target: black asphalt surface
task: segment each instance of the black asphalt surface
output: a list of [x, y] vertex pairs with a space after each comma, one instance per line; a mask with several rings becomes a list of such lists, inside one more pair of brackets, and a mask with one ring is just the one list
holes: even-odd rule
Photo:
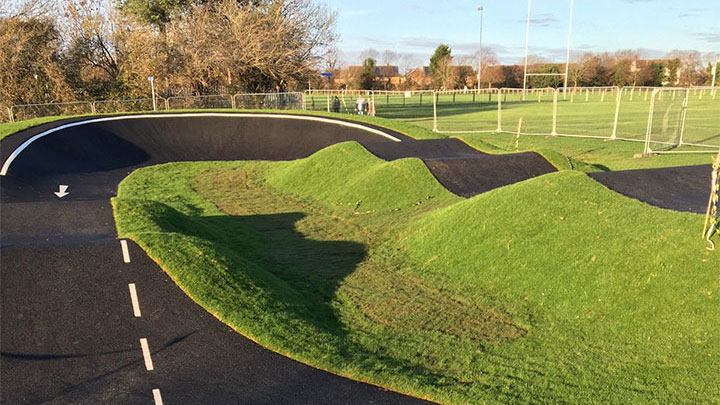
[[[282, 119], [259, 115], [253, 118], [225, 117], [176, 117], [129, 119], [89, 124], [62, 130], [37, 140], [19, 155], [0, 182], [0, 401], [11, 404], [38, 403], [153, 403], [152, 389], [160, 389], [165, 404], [301, 403], [419, 403], [423, 401], [319, 371], [266, 350], [228, 328], [189, 299], [138, 247], [129, 242], [131, 263], [124, 263], [108, 199], [115, 195], [118, 183], [135, 168], [172, 161], [259, 159], [284, 160], [303, 158], [333, 143], [355, 140], [386, 161], [412, 156], [422, 158], [438, 180], [457, 195], [468, 196], [556, 170], [536, 153], [496, 156], [483, 154], [456, 140], [418, 141], [384, 130], [402, 141], [396, 142], [362, 130], [320, 122]], [[62, 122], [35, 127], [0, 141], [0, 162], [4, 162], [23, 141]], [[146, 371], [138, 339], [148, 338], [155, 369]], [[133, 317], [128, 284], [137, 285], [142, 318]], [[69, 195], [59, 200], [53, 193], [61, 183], [69, 186]], [[596, 176], [598, 181], [611, 183], [611, 176]]]
[[655, 206], [676, 211], [704, 214], [706, 210], [711, 178], [711, 165], [704, 165], [610, 172], [590, 173], [590, 177], [616, 192]]

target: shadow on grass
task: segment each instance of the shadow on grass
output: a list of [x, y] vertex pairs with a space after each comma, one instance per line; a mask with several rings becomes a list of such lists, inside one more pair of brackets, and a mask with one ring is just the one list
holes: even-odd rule
[[185, 215], [176, 211], [169, 216], [158, 220], [163, 226], [165, 232], [175, 232], [201, 239], [211, 247], [214, 252], [209, 252], [227, 261], [227, 266], [230, 270], [230, 276], [253, 277], [252, 283], [259, 286], [272, 296], [275, 307], [293, 312], [291, 316], [299, 318], [323, 331], [337, 336], [342, 335], [343, 327], [337, 318], [331, 304], [340, 281], [355, 270], [357, 266], [366, 256], [367, 250], [363, 244], [347, 241], [313, 240], [296, 230], [296, 223], [306, 217], [305, 213], [293, 212], [265, 215], [200, 217]]
[[[353, 337], [332, 306], [340, 281], [354, 271], [367, 255], [367, 246], [356, 242], [311, 239], [297, 230], [297, 223], [307, 217], [305, 213], [293, 212], [266, 215], [198, 217], [185, 215], [169, 207], [155, 202], [153, 219], [162, 229], [162, 233], [178, 233], [196, 238], [195, 247], [210, 247], [210, 254], [227, 265], [228, 273], [223, 282], [223, 290], [233, 292], [226, 296], [218, 296], [217, 286], [183, 286], [195, 295], [204, 294], [203, 301], [218, 303], [229, 311], [246, 311], [252, 308], [253, 313], [240, 314], [240, 318], [248, 316], [271, 336], [284, 336], [284, 341], [293, 340], [288, 346], [316, 359], [321, 366], [331, 359], [332, 368], [370, 371], [379, 364], [398, 375], [413, 375], [413, 380], [435, 385], [443, 379], [442, 375], [423, 366], [391, 355], [380, 347], [367, 348]], [[312, 328], [299, 327], [283, 324], [289, 319], [299, 320], [303, 324], [310, 324]], [[206, 274], [198, 277], [206, 283], [213, 275]], [[389, 331], [380, 339], [391, 339], [394, 333]], [[208, 269], [197, 268], [192, 270], [207, 274]], [[260, 289], [246, 289], [247, 284]], [[207, 308], [220, 313], [215, 308]]]

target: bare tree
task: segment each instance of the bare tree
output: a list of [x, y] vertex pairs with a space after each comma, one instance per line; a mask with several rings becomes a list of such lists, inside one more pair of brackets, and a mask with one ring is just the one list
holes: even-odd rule
[[65, 8], [66, 34], [66, 40], [69, 44], [65, 52], [65, 68], [75, 88], [81, 88], [94, 98], [107, 97], [121, 92], [123, 87], [120, 78], [120, 57], [122, 44], [118, 32], [118, 25], [122, 24], [118, 11], [107, 3], [99, 2], [90, 2], [83, 0], [67, 0]]
[[26, 18], [24, 19], [43, 17], [49, 17], [55, 15], [58, 10], [58, 3], [51, 0], [24, 0], [22, 1], [7, 1], [0, 3], [0, 17], [13, 18]]
[[699, 52], [692, 50], [685, 51], [681, 50], [674, 50], [665, 57], [668, 59], [680, 59], [680, 66], [678, 70], [677, 77], [678, 84], [684, 86], [696, 85], [703, 84], [707, 79], [707, 74], [704, 67], [701, 55]]
[[381, 70], [384, 89], [387, 90], [391, 80], [390, 73], [390, 67], [393, 62], [398, 58], [398, 54], [395, 52], [390, 50], [386, 50], [382, 52], [382, 56], [381, 63], [386, 67]]
[[75, 95], [72, 89], [68, 84], [59, 62], [60, 56], [60, 36], [54, 24], [50, 19], [42, 17], [34, 17], [17, 16], [0, 18], [0, 102], [7, 107], [13, 104], [53, 102], [75, 100]]
[[364, 61], [368, 58], [371, 58], [375, 60], [378, 60], [379, 56], [380, 55], [378, 51], [372, 48], [368, 48], [370, 49], [366, 49], [361, 52], [360, 53], [360, 59]]

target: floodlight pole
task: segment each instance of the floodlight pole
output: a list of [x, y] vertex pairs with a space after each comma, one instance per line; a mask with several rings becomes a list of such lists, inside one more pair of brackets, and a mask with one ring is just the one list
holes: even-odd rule
[[574, 0], [570, 0], [570, 12], [568, 34], [566, 60], [565, 78], [564, 82], [563, 95], [566, 100], [567, 94], [567, 90], [569, 69], [570, 47], [571, 42], [572, 22], [573, 16]]
[[482, 65], [483, 59], [482, 50], [483, 50], [482, 46], [483, 30], [483, 7], [481, 6], [477, 8], [480, 12], [480, 31], [479, 54], [479, 62], [477, 79], [478, 81], [477, 86], [478, 92], [479, 96], [481, 86], [480, 82], [481, 78]]
[[527, 84], [527, 78], [528, 56], [528, 48], [529, 36], [530, 20], [531, 4], [531, 0], [528, 0], [528, 8], [526, 28], [525, 54], [524, 67], [523, 90], [523, 101], [525, 101]]

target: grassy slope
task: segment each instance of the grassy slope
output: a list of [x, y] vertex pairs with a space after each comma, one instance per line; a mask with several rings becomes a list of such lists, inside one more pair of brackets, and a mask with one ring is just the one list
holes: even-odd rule
[[318, 367], [445, 402], [648, 402], [707, 401], [718, 396], [718, 333], [711, 320], [720, 317], [717, 303], [719, 255], [705, 252], [697, 234], [700, 217], [657, 209], [612, 193], [576, 171], [556, 173], [463, 200], [445, 191], [411, 159], [386, 164], [353, 143], [338, 144], [301, 161], [172, 164], [137, 170], [120, 185], [119, 196], [113, 201], [120, 236], [135, 239], [193, 298], [224, 321], [266, 346]]
[[[408, 227], [400, 239], [400, 246], [428, 271], [441, 273], [506, 303], [514, 319], [524, 319], [535, 324], [532, 335], [536, 341], [518, 352], [505, 348], [499, 353], [503, 360], [518, 370], [522, 380], [539, 384], [549, 381], [585, 388], [573, 391], [568, 399], [572, 402], [645, 402], [654, 397], [658, 402], [694, 401], [703, 402], [718, 396], [719, 390], [706, 382], [719, 379], [717, 353], [720, 334], [706, 322], [720, 317], [717, 302], [719, 256], [704, 250], [696, 231], [701, 227], [701, 217], [653, 208], [613, 193], [579, 173], [560, 172], [493, 191], [433, 213]], [[699, 392], [697, 397], [683, 397], [694, 391]], [[542, 378], [533, 375], [542, 368]]]
[[448, 191], [438, 183], [420, 159], [412, 158], [387, 162], [376, 157], [356, 142], [346, 142], [331, 146], [314, 154], [310, 158], [289, 162], [278, 162], [267, 174], [267, 181], [272, 187], [329, 203], [350, 206], [357, 211], [371, 211], [378, 210], [389, 211], [405, 207], [440, 196], [448, 198]]
[[[520, 136], [518, 151], [554, 151], [561, 156], [566, 156], [573, 161], [581, 164], [580, 171], [605, 170], [627, 170], [705, 164], [711, 163], [712, 153], [702, 154], [666, 154], [650, 157], [634, 158], [633, 155], [642, 151], [642, 144], [636, 142], [618, 141], [607, 141], [599, 139], [562, 137], [538, 136]], [[515, 151], [515, 134], [474, 134], [458, 136], [460, 139], [479, 150], [494, 153], [509, 153]], [[552, 157], [545, 156], [553, 163]]]

